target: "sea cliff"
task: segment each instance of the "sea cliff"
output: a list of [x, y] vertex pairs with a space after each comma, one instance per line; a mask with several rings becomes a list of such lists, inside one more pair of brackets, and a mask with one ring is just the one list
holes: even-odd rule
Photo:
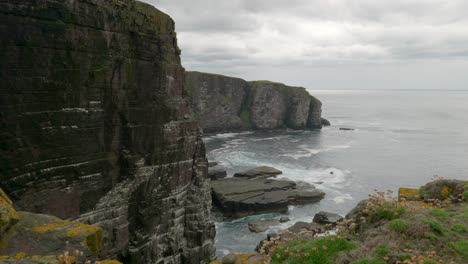
[[201, 126], [205, 132], [232, 131], [255, 129], [270, 129], [281, 128], [304, 129], [313, 129], [322, 127], [321, 109], [322, 103], [307, 92], [305, 88], [288, 86], [283, 84], [267, 81], [256, 81], [250, 82], [237, 78], [214, 74], [195, 72], [186, 72], [186, 89], [191, 99], [192, 107]]
[[99, 257], [115, 257], [126, 263], [199, 263], [209, 259], [213, 254], [214, 225], [208, 220], [211, 203], [205, 151], [197, 122], [193, 117], [184, 91], [184, 70], [181, 65], [173, 19], [149, 5], [134, 1], [66, 0], [19, 0], [15, 1], [0, 1], [0, 92], [0, 187], [10, 196], [18, 210], [54, 215], [62, 218], [100, 226], [103, 230], [103, 246]]

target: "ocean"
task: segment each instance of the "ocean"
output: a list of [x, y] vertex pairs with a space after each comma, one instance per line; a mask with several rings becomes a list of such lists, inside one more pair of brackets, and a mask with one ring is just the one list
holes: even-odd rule
[[[326, 193], [326, 198], [317, 203], [301, 206], [290, 206], [287, 215], [291, 221], [271, 228], [268, 232], [286, 228], [298, 221], [311, 221], [315, 213], [323, 210], [344, 215], [360, 201], [365, 198], [376, 189], [397, 191], [400, 186], [419, 187], [437, 176], [468, 180], [468, 91], [329, 91], [308, 91], [323, 102], [323, 116], [333, 124], [320, 130], [308, 131], [282, 130], [270, 131], [255, 131], [209, 135], [204, 138], [207, 147], [209, 161], [220, 161], [229, 174], [262, 165], [271, 166], [284, 171], [280, 178], [311, 183], [324, 182], [315, 186]], [[247, 227], [248, 221], [284, 216], [280, 214], [259, 215], [233, 220], [227, 220], [213, 214], [217, 232], [216, 239], [217, 255], [220, 257], [231, 252], [252, 252], [259, 241], [265, 237], [266, 233], [255, 234], [250, 232]], [[342, 131], [339, 127], [354, 128], [350, 131]]]

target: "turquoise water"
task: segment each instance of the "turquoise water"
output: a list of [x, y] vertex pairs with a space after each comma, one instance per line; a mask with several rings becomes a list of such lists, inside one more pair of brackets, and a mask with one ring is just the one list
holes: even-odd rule
[[[345, 214], [360, 200], [365, 198], [375, 189], [384, 190], [391, 189], [396, 191], [399, 186], [412, 186], [417, 187], [431, 180], [435, 175], [468, 180], [468, 91], [309, 91], [323, 102], [323, 114], [333, 125], [317, 131], [297, 131], [291, 130], [233, 133], [213, 135], [205, 137], [209, 159], [220, 161], [227, 169], [229, 175], [241, 170], [261, 165], [269, 165], [284, 171], [281, 177], [297, 181], [313, 182], [322, 181], [317, 187], [327, 192], [326, 198], [319, 203], [302, 206], [291, 207], [287, 216], [293, 220], [271, 229], [283, 229], [298, 221], [310, 221], [316, 212], [323, 210]], [[247, 222], [253, 219], [269, 218], [277, 215], [264, 215], [229, 221], [215, 217], [217, 232], [216, 244], [218, 256], [233, 252], [251, 252], [260, 239], [264, 238], [266, 234], [253, 234], [247, 228]], [[340, 131], [340, 127], [354, 127], [355, 131]]]

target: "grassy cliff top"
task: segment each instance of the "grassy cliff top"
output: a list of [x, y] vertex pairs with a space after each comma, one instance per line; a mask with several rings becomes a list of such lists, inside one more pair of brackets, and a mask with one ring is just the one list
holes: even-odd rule
[[288, 241], [279, 241], [268, 242], [259, 252], [266, 252], [272, 263], [319, 264], [388, 264], [392, 263], [411, 264], [457, 264], [468, 263], [468, 181], [442, 179], [427, 184], [419, 189], [401, 188], [397, 197], [393, 196], [391, 191], [379, 192], [369, 196], [369, 199], [359, 205], [334, 229], [335, 235], [318, 237], [313, 234], [310, 239], [304, 239], [303, 235]]

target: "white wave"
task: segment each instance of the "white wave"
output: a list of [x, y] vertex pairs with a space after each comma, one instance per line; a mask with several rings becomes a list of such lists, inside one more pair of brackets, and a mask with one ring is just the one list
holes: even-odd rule
[[213, 136], [210, 137], [214, 138], [218, 138], [221, 139], [232, 138], [237, 136], [244, 135], [252, 134], [254, 132], [248, 131], [244, 132], [234, 133], [223, 133], [217, 134]]
[[260, 141], [264, 141], [273, 140], [276, 138], [274, 137], [271, 137], [267, 138], [263, 138], [253, 139], [251, 140], [257, 142]]
[[347, 200], [353, 200], [352, 196], [349, 194], [344, 194], [337, 196], [333, 198], [333, 201], [338, 204], [343, 203]]
[[337, 145], [322, 149], [308, 148], [307, 146], [303, 145], [297, 146], [302, 150], [294, 153], [288, 153], [279, 155], [279, 156], [288, 157], [298, 160], [298, 159], [303, 158], [312, 157], [312, 156], [322, 152], [335, 151], [333, 150], [347, 149], [351, 147], [350, 144], [346, 144], [348, 145]]

